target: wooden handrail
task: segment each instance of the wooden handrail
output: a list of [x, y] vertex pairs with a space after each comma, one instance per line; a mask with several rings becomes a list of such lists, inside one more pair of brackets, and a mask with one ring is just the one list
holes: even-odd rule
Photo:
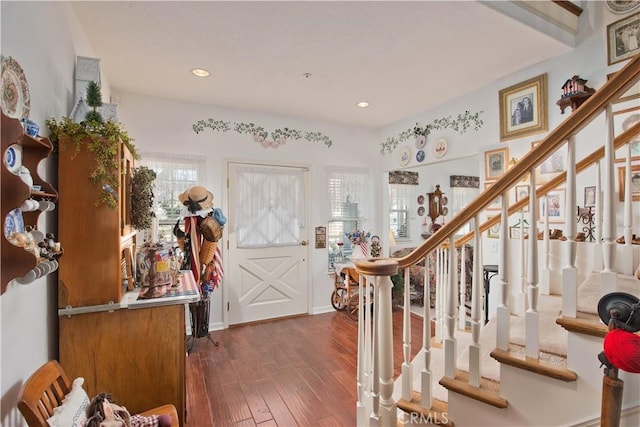
[[[530, 151], [515, 165], [511, 168], [493, 185], [487, 189], [429, 238], [404, 257], [397, 259], [400, 268], [405, 268], [418, 262], [486, 208], [489, 203], [511, 188], [528, 173], [544, 161], [572, 136], [576, 134], [594, 120], [610, 103], [618, 98], [633, 86], [640, 76], [640, 53], [609, 80], [566, 119], [546, 136], [535, 148]], [[582, 170], [605, 155], [602, 147], [577, 164], [578, 170]], [[640, 125], [636, 124], [616, 139], [616, 147], [622, 146], [638, 133]], [[540, 196], [554, 188], [566, 178], [566, 171], [555, 177], [539, 189]], [[528, 203], [528, 197], [519, 201], [509, 208], [509, 213], [516, 212]], [[501, 218], [497, 216], [482, 224], [481, 232], [498, 223]], [[467, 241], [471, 237], [465, 236], [456, 242]]]

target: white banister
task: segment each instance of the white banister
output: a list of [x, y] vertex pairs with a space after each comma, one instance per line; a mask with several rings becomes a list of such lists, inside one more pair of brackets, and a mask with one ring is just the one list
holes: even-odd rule
[[603, 268], [603, 260], [602, 237], [602, 194], [601, 171], [601, 162], [599, 159], [595, 165], [596, 169], [595, 176], [595, 189], [596, 193], [595, 195], [594, 231], [595, 245], [594, 249], [593, 272], [600, 272]]
[[567, 263], [562, 270], [562, 312], [564, 316], [572, 317], [576, 317], [577, 313], [577, 271], [575, 263], [576, 257], [577, 244], [575, 240], [577, 225], [576, 209], [577, 205], [576, 198], [576, 168], [575, 145], [575, 137], [571, 136], [567, 144], [567, 173], [566, 188], [567, 194], [565, 210], [566, 214], [565, 225], [565, 234], [568, 240], [564, 242], [565, 252], [565, 262]]
[[403, 361], [401, 369], [402, 375], [402, 398], [410, 402], [413, 388], [413, 378], [411, 360], [411, 320], [410, 293], [411, 289], [410, 276], [410, 267], [404, 268], [404, 296], [403, 319]]
[[[526, 345], [525, 352], [528, 357], [538, 358], [539, 341], [538, 318], [537, 306], [538, 300], [538, 247], [536, 239], [529, 239], [529, 246], [527, 276], [528, 306], [525, 317], [525, 341]], [[530, 189], [529, 216], [531, 224], [535, 232], [536, 210], [536, 182], [534, 170], [529, 174], [530, 178]], [[546, 221], [548, 224], [548, 215]]]
[[446, 302], [446, 324], [447, 336], [445, 339], [445, 375], [451, 378], [455, 378], [457, 353], [456, 348], [455, 333], [457, 297], [457, 282], [456, 278], [457, 252], [454, 245], [454, 235], [449, 236], [448, 261], [448, 274], [447, 272], [448, 282], [446, 292], [447, 299]]
[[[467, 245], [463, 244], [460, 249], [460, 267], [459, 292], [458, 326], [458, 330], [465, 330], [466, 326], [466, 308], [465, 304], [466, 300], [466, 246]], [[457, 249], [453, 248], [453, 251], [457, 253]]]
[[480, 346], [479, 342], [481, 322], [483, 289], [481, 284], [483, 283], [482, 258], [481, 248], [482, 244], [479, 226], [480, 220], [479, 214], [474, 219], [474, 236], [473, 245], [474, 249], [473, 264], [472, 290], [471, 313], [471, 321], [472, 343], [469, 347], [469, 384], [476, 387], [480, 386], [481, 373], [480, 360]]
[[[380, 372], [381, 358], [383, 358], [382, 353], [390, 351], [381, 346], [382, 342], [379, 335], [380, 323], [385, 319], [392, 323], [391, 312], [387, 316], [381, 315], [382, 311], [380, 293], [380, 283], [383, 277], [375, 277], [374, 282], [374, 313], [372, 337], [372, 364], [371, 387], [371, 413], [369, 416], [369, 426], [380, 426]], [[390, 348], [392, 360], [393, 358], [392, 343]]]
[[436, 342], [441, 343], [443, 340], [443, 329], [444, 325], [443, 318], [444, 299], [443, 272], [444, 248], [437, 248], [436, 253], [437, 253], [436, 260], [436, 290], [435, 313], [435, 336]]
[[380, 392], [379, 397], [379, 417], [375, 416], [373, 411], [371, 420], [374, 426], [379, 422], [381, 426], [396, 426], [397, 422], [397, 406], [392, 396], [394, 387], [393, 370], [393, 338], [392, 315], [392, 283], [389, 276], [377, 276], [379, 297], [378, 300], [378, 345], [377, 349], [379, 353], [379, 388]]
[[[524, 208], [519, 211], [519, 227], [520, 235], [518, 240], [519, 246], [518, 256], [519, 266], [519, 274], [518, 291], [515, 300], [515, 304], [514, 311], [519, 315], [524, 315], [527, 306], [526, 301], [526, 268], [525, 257], [526, 253], [525, 246], [525, 233], [530, 233], [531, 230], [527, 231], [525, 228], [525, 223]], [[535, 234], [529, 236], [529, 239], [535, 239]]]
[[617, 276], [613, 269], [615, 265], [615, 233], [616, 229], [615, 194], [614, 165], [615, 150], [614, 149], [614, 128], [612, 110], [612, 106], [610, 102], [606, 108], [605, 121], [606, 135], [604, 149], [604, 178], [603, 221], [602, 231], [603, 243], [603, 270], [600, 275], [601, 281], [601, 293], [604, 294], [615, 291], [617, 288], [616, 282]]
[[424, 365], [421, 374], [421, 403], [423, 407], [431, 409], [433, 397], [432, 389], [433, 385], [433, 381], [431, 367], [431, 306], [431, 297], [429, 277], [428, 258], [435, 253], [431, 253], [424, 258], [425, 266], [423, 276], [423, 282], [425, 285], [424, 292], [423, 319], [423, 345], [422, 350], [424, 354]]
[[632, 275], [634, 271], [632, 239], [632, 227], [633, 223], [632, 208], [632, 193], [631, 152], [631, 144], [627, 144], [625, 148], [626, 156], [624, 179], [624, 200], [623, 233], [625, 243], [621, 253], [621, 258], [619, 261], [618, 271], [626, 275]]
[[510, 266], [508, 260], [508, 202], [508, 192], [505, 191], [501, 196], [501, 216], [499, 246], [499, 269], [498, 276], [500, 285], [500, 301], [496, 309], [497, 325], [497, 338], [496, 347], [502, 350], [508, 351], [510, 331], [510, 310], [508, 306], [509, 282]]

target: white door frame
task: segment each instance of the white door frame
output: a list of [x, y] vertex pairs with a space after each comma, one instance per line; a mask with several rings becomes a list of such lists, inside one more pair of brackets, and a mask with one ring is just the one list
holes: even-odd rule
[[[313, 177], [311, 164], [306, 163], [253, 160], [234, 158], [229, 158], [224, 160], [224, 168], [223, 175], [225, 183], [223, 186], [223, 211], [230, 215], [229, 182], [229, 167], [231, 163], [267, 166], [307, 168], [308, 172], [308, 178], [306, 184], [305, 193], [307, 197], [305, 216], [305, 220], [307, 224], [307, 234], [306, 239], [308, 243], [307, 266], [307, 313], [311, 313], [312, 309], [313, 291], [313, 283], [311, 279], [313, 253], [309, 237], [312, 233], [312, 226], [309, 221], [311, 216], [309, 210], [314, 201], [311, 190]], [[231, 267], [229, 264], [229, 229], [225, 227], [223, 236], [224, 242], [223, 259], [223, 263], [225, 270], [225, 276], [221, 284], [222, 298], [223, 326], [225, 329], [229, 328], [229, 313], [230, 293], [228, 281], [229, 274]]]

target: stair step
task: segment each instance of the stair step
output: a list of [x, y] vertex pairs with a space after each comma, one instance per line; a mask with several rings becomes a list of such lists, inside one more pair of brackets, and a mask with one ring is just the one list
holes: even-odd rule
[[422, 425], [423, 424], [428, 423], [445, 426], [453, 427], [454, 423], [448, 416], [448, 403], [435, 399], [433, 399], [431, 408], [427, 409], [421, 405], [421, 393], [417, 391], [413, 391], [411, 401], [400, 399], [397, 403], [397, 407], [403, 411], [410, 414], [417, 414], [415, 422]]
[[599, 320], [597, 324], [591, 317], [582, 317], [572, 318], [563, 316], [556, 319], [556, 323], [566, 329], [566, 331], [584, 334], [596, 337], [604, 338], [608, 331], [608, 327]]
[[541, 360], [528, 357], [523, 354], [511, 351], [507, 351], [499, 349], [494, 349], [489, 355], [501, 363], [512, 366], [545, 376], [568, 382], [577, 381], [577, 374], [570, 370], [564, 368], [560, 368], [556, 366], [545, 362]]
[[480, 386], [476, 387], [469, 384], [469, 376], [467, 372], [457, 370], [455, 378], [443, 377], [439, 382], [441, 385], [449, 390], [502, 409], [507, 408], [509, 401], [499, 396], [499, 383], [485, 378], [481, 378]]

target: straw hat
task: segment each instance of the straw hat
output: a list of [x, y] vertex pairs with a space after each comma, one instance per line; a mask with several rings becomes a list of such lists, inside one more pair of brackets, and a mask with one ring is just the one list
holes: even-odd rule
[[213, 194], [204, 187], [202, 186], [195, 186], [179, 195], [179, 201], [188, 208], [191, 213], [201, 210], [213, 208]]

